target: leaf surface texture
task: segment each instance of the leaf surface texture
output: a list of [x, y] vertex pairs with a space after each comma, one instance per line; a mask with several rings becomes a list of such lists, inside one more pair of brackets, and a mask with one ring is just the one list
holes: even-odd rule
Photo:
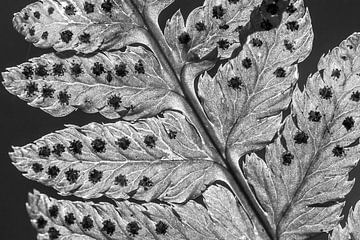
[[[279, 127], [281, 122], [282, 116], [280, 112], [288, 106], [292, 91], [292, 87], [298, 78], [297, 63], [305, 59], [310, 53], [313, 35], [309, 13], [304, 6], [302, 1], [294, 1], [293, 5], [297, 10], [293, 13], [283, 12], [281, 22], [278, 27], [268, 31], [260, 31], [250, 35], [242, 50], [236, 58], [221, 66], [214, 77], [206, 73], [199, 79], [199, 97], [202, 101], [205, 112], [221, 144], [227, 148], [233, 158], [237, 159], [247, 152], [262, 148], [266, 142], [270, 141]], [[290, 29], [286, 26], [290, 21], [299, 25], [297, 29]], [[285, 42], [293, 44], [291, 50], [286, 47]]]
[[[201, 240], [230, 239], [257, 239], [255, 228], [242, 207], [236, 200], [232, 193], [224, 187], [213, 185], [204, 194], [204, 203], [206, 207], [192, 200], [183, 205], [174, 204], [170, 205], [149, 203], [141, 205], [126, 201], [116, 203], [116, 208], [113, 204], [103, 203], [96, 204], [52, 199], [36, 191], [29, 195], [29, 200], [27, 207], [33, 225], [39, 229], [38, 239], [51, 239], [50, 235], [56, 233], [59, 239], [197, 239]], [[77, 217], [69, 224], [68, 220], [71, 213]], [[53, 213], [55, 207], [57, 214]], [[109, 220], [112, 224], [110, 228]], [[239, 225], [234, 223], [243, 223]]]
[[292, 101], [291, 117], [287, 118], [284, 124], [284, 128], [276, 142], [266, 147], [265, 161], [261, 159], [255, 154], [251, 154], [247, 159], [244, 168], [248, 181], [252, 186], [260, 203], [268, 214], [269, 220], [276, 231], [278, 239], [304, 239], [319, 232], [328, 232], [338, 224], [344, 204], [345, 197], [350, 191], [354, 184], [353, 180], [348, 180], [349, 171], [355, 167], [358, 161], [359, 147], [355, 142], [358, 138], [359, 124], [359, 108], [357, 96], [359, 87], [358, 83], [359, 39], [359, 34], [354, 34], [320, 59], [317, 72], [310, 76], [303, 92], [296, 86]]
[[131, 119], [142, 117], [161, 111], [166, 108], [181, 108], [181, 101], [174, 91], [175, 87], [166, 74], [153, 53], [142, 47], [129, 47], [124, 51], [100, 52], [90, 57], [84, 56], [76, 56], [62, 58], [60, 54], [48, 54], [32, 59], [28, 62], [12, 68], [7, 68], [8, 72], [3, 73], [4, 85], [8, 91], [26, 101], [33, 107], [38, 107], [56, 117], [62, 117], [78, 109], [88, 113], [99, 113], [108, 118], [113, 119], [121, 117]]
[[183, 202], [189, 199], [199, 196], [206, 186], [217, 180], [226, 180], [226, 171], [219, 160], [214, 159], [193, 126], [184, 117], [177, 113], [165, 113], [163, 117], [149, 119], [134, 124], [123, 122], [119, 122], [112, 124], [101, 124], [93, 123], [83, 127], [71, 126], [63, 130], [47, 135], [31, 144], [21, 147], [15, 147], [14, 152], [10, 154], [15, 166], [28, 178], [53, 187], [63, 195], [68, 195], [72, 194], [86, 199], [99, 197], [104, 195], [113, 199], [124, 199], [133, 198], [138, 200], [149, 201], [156, 199], [173, 202]]

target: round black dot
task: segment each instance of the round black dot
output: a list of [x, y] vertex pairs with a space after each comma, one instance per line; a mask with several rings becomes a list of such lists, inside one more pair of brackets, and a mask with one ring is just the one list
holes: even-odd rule
[[60, 170], [57, 166], [52, 166], [48, 168], [47, 173], [48, 174], [50, 178], [54, 178], [59, 174]]
[[151, 179], [145, 176], [142, 176], [144, 177], [140, 180], [139, 185], [139, 186], [143, 187], [145, 191], [146, 191], [154, 185], [152, 181], [150, 180]]
[[292, 162], [293, 158], [294, 160], [294, 155], [290, 154], [292, 153], [287, 152], [285, 153], [283, 153], [282, 157], [283, 163], [284, 165], [289, 166]]
[[103, 177], [103, 173], [102, 172], [95, 169], [93, 169], [89, 174], [89, 181], [94, 184], [95, 184], [101, 181], [102, 177]]
[[299, 131], [295, 134], [294, 139], [295, 143], [298, 144], [306, 144], [308, 141], [309, 136], [304, 132], [303, 131]]
[[332, 91], [331, 87], [326, 86], [320, 89], [319, 90], [319, 94], [321, 97], [322, 98], [327, 100], [332, 98]]
[[197, 22], [195, 25], [195, 29], [200, 32], [207, 30], [206, 29], [206, 27], [204, 23], [202, 22]]
[[241, 77], [239, 77], [235, 76], [237, 77], [232, 77], [228, 82], [228, 86], [234, 89], [235, 90], [241, 90], [244, 86], [244, 84], [240, 78]]
[[139, 59], [138, 63], [135, 64], [134, 68], [136, 73], [141, 74], [145, 74], [145, 69], [142, 61], [140, 60]]
[[92, 227], [93, 229], [94, 225], [93, 220], [92, 220], [90, 215], [86, 215], [88, 216], [84, 216], [81, 223], [82, 228], [87, 231], [91, 230]]
[[76, 170], [72, 168], [71, 168], [65, 172], [66, 179], [67, 179], [70, 184], [76, 183], [76, 182], [78, 179], [80, 175], [80, 171], [78, 170]]
[[53, 71], [52, 69], [54, 76], [59, 76], [59, 77], [64, 75], [65, 71], [64, 65], [61, 63], [55, 63], [53, 66]]
[[346, 117], [343, 122], [342, 124], [346, 129], [348, 131], [352, 129], [355, 123], [354, 119], [352, 118], [354, 117], [349, 116], [351, 117]]
[[48, 209], [49, 213], [49, 216], [53, 218], [57, 218], [59, 211], [59, 210], [58, 206], [54, 205], [53, 205]]
[[170, 139], [176, 139], [177, 135], [177, 131], [169, 130], [168, 135]]
[[42, 146], [41, 148], [40, 146], [38, 153], [40, 157], [46, 158], [50, 156], [51, 152], [50, 148], [47, 146]]
[[23, 18], [26, 22], [29, 18], [29, 15], [26, 13], [24, 13]]
[[39, 173], [43, 171], [44, 169], [42, 164], [38, 163], [33, 163], [32, 165], [32, 169], [35, 173]]
[[100, 76], [101, 74], [105, 73], [105, 69], [103, 65], [104, 64], [98, 63], [100, 62], [95, 62], [92, 68], [93, 75], [94, 73], [96, 76]]
[[67, 213], [69, 214], [65, 215], [64, 219], [66, 224], [69, 225], [71, 225], [75, 223], [76, 219], [73, 213]]
[[229, 48], [231, 44], [230, 43], [229, 41], [225, 39], [222, 39], [217, 42], [219, 48], [225, 50]]
[[157, 234], [162, 235], [166, 234], [168, 227], [168, 226], [165, 222], [161, 221], [160, 221], [155, 225], [155, 229]]
[[75, 15], [76, 11], [76, 9], [74, 5], [72, 4], [67, 5], [64, 9], [66, 14], [70, 16], [73, 15]]
[[96, 138], [96, 139], [92, 141], [91, 145], [94, 151], [100, 153], [102, 153], [106, 151], [106, 142], [103, 140], [99, 138]]
[[85, 32], [79, 36], [79, 41], [83, 43], [90, 43], [90, 39], [91, 35], [89, 33], [85, 33]]
[[82, 150], [83, 146], [82, 142], [79, 140], [74, 140], [70, 142], [69, 150], [74, 154], [82, 154]]
[[145, 135], [144, 142], [145, 143], [147, 147], [152, 148], [154, 148], [156, 144], [157, 138], [153, 135], [147, 135], [146, 137]]
[[84, 9], [87, 14], [93, 13], [94, 11], [94, 9], [95, 5], [91, 3], [87, 2], [85, 2], [84, 5]]
[[291, 52], [293, 52], [295, 49], [294, 44], [293, 46], [293, 42], [292, 44], [289, 40], [284, 40], [284, 45], [286, 49], [287, 50]]
[[340, 78], [341, 74], [341, 71], [338, 69], [333, 69], [331, 76], [331, 77], [338, 78], [336, 79]]
[[45, 65], [40, 64], [36, 67], [35, 72], [35, 74], [41, 77], [45, 77], [48, 76], [48, 70], [47, 70]]
[[352, 92], [352, 94], [350, 98], [350, 100], [354, 101], [355, 102], [359, 102], [360, 100], [360, 92], [358, 91], [354, 92]]
[[60, 33], [60, 37], [63, 42], [68, 43], [72, 40], [73, 34], [70, 30], [66, 30]]
[[33, 67], [31, 66], [24, 66], [22, 72], [22, 73], [25, 77], [27, 79], [32, 78], [32, 77], [34, 73]]
[[43, 32], [43, 33], [41, 37], [43, 40], [47, 40], [48, 36], [49, 35], [47, 31]]
[[284, 68], [280, 67], [278, 68], [274, 71], [274, 75], [279, 78], [283, 78], [286, 77], [286, 70], [285, 72]]
[[288, 5], [286, 9], [286, 12], [290, 15], [296, 12], [298, 10], [294, 7], [293, 3], [292, 3]]
[[115, 231], [115, 223], [110, 220], [106, 220], [102, 222], [103, 226], [101, 230], [102, 231], [111, 236]]
[[289, 22], [288, 22], [285, 24], [288, 30], [292, 31], [296, 31], [299, 30], [299, 25], [297, 21], [291, 21]]
[[245, 69], [248, 69], [252, 67], [252, 63], [251, 59], [247, 57], [248, 58], [246, 58], [242, 60], [242, 64]]
[[115, 66], [115, 72], [117, 76], [121, 77], [125, 77], [128, 73], [127, 69], [126, 68], [126, 64], [124, 63], [122, 63]]
[[253, 38], [251, 41], [251, 44], [255, 47], [261, 47], [263, 44], [264, 43], [260, 40], [262, 39], [257, 38]]
[[42, 229], [46, 227], [45, 226], [47, 225], [47, 220], [45, 220], [41, 215], [37, 220], [36, 222], [37, 226], [38, 229]]
[[54, 8], [53, 7], [49, 7], [48, 9], [48, 13], [49, 15], [53, 14], [54, 10]]
[[322, 117], [320, 113], [321, 112], [311, 110], [309, 113], [308, 119], [313, 122], [320, 122], [320, 121]]
[[56, 228], [52, 227], [51, 226], [48, 230], [49, 239], [52, 240], [58, 239], [60, 237], [60, 233]]
[[335, 157], [343, 157], [345, 154], [344, 148], [338, 145], [337, 145], [333, 148], [332, 152]]
[[127, 184], [128, 180], [127, 180], [125, 175], [121, 174], [119, 174], [119, 175], [115, 177], [115, 184], [120, 186], [123, 187], [127, 186]]
[[39, 12], [37, 11], [34, 12], [34, 17], [38, 19], [40, 19], [40, 15], [41, 16]]
[[36, 94], [34, 93], [37, 92], [38, 92], [38, 85], [34, 82], [31, 82], [27, 83], [24, 90], [25, 90], [27, 97], [31, 97]]
[[29, 34], [30, 36], [34, 36], [35, 34], [35, 28], [33, 27], [29, 29]]
[[127, 137], [121, 137], [123, 138], [119, 138], [115, 143], [117, 145], [122, 149], [124, 150], [128, 149], [129, 146], [131, 142], [130, 141]]
[[72, 63], [72, 65], [70, 69], [71, 70], [71, 74], [75, 76], [75, 77], [79, 77], [83, 72], [82, 67], [81, 69], [81, 64], [77, 63]]
[[62, 144], [56, 144], [53, 148], [52, 153], [58, 156], [59, 156], [63, 155], [61, 154], [65, 152], [65, 146]]
[[64, 105], [69, 105], [69, 101], [71, 96], [69, 96], [71, 95], [67, 93], [65, 89], [64, 91], [60, 91], [58, 95], [58, 98], [61, 104]]
[[220, 19], [225, 15], [225, 11], [223, 7], [221, 6], [223, 5], [218, 5], [220, 6], [214, 6], [212, 10], [213, 18]]
[[101, 5], [101, 7], [106, 13], [110, 13], [113, 6], [112, 2], [109, 0], [104, 1]]
[[133, 222], [128, 223], [126, 229], [130, 234], [132, 236], [138, 235], [139, 231], [140, 229], [141, 231], [141, 228], [137, 222], [133, 221]]
[[183, 45], [187, 44], [191, 41], [191, 37], [190, 36], [187, 32], [183, 32], [183, 34], [182, 32], [178, 38], [178, 40], [181, 44], [185, 44]]
[[107, 103], [108, 103], [108, 105], [116, 110], [120, 108], [121, 105], [120, 105], [122, 102], [122, 98], [116, 95], [111, 95], [113, 96], [110, 96]]

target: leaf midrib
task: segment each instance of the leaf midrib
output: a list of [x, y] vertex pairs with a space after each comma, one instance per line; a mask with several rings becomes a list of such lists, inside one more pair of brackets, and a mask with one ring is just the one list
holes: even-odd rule
[[[239, 179], [232, 168], [232, 165], [227, 161], [227, 157], [224, 156], [219, 145], [215, 135], [210, 133], [208, 129], [202, 126], [208, 126], [207, 121], [197, 107], [196, 100], [189, 89], [186, 89], [181, 80], [178, 76], [175, 69], [171, 63], [167, 56], [172, 56], [171, 51], [165, 48], [167, 45], [159, 28], [151, 21], [141, 14], [133, 0], [127, 0], [140, 18], [141, 18], [150, 36], [150, 43], [153, 47], [156, 55], [164, 66], [170, 70], [171, 77], [176, 80], [181, 91], [176, 93], [185, 98], [185, 104], [188, 104], [192, 111], [195, 122], [195, 124], [199, 131], [204, 134], [207, 139], [204, 139], [205, 143], [215, 147], [218, 154], [227, 167], [227, 170], [232, 178], [230, 182], [235, 182], [236, 186], [233, 186], [229, 183], [230, 186], [241, 203], [244, 204], [244, 207], [249, 206], [255, 214], [259, 221], [263, 226], [267, 235], [270, 239], [274, 239], [273, 232], [265, 215], [261, 213], [261, 208], [257, 202], [251, 201], [255, 198], [248, 196], [249, 191], [245, 191], [243, 188], [245, 187], [241, 178]], [[182, 69], [183, 71], [186, 65], [186, 63]], [[156, 33], [152, 31], [156, 29]], [[144, 13], [147, 9], [145, 7]]]

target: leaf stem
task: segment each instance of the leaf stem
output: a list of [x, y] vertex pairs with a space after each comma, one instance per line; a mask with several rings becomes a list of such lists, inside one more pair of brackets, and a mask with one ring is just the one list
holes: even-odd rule
[[[206, 144], [212, 149], [211, 145], [216, 149], [218, 154], [227, 167], [229, 176], [228, 183], [236, 195], [239, 201], [245, 206], [247, 211], [250, 216], [252, 221], [261, 222], [260, 226], [264, 226], [265, 231], [261, 231], [262, 235], [267, 235], [266, 239], [276, 239], [264, 212], [261, 208], [243, 176], [240, 168], [226, 153], [224, 144], [222, 144], [216, 135], [215, 132], [211, 131], [212, 127], [200, 104], [195, 91], [194, 80], [200, 73], [212, 67], [213, 63], [207, 61], [200, 63], [189, 63], [185, 65], [179, 74], [175, 69], [176, 63], [172, 56], [172, 53], [166, 42], [162, 32], [157, 23], [153, 21], [150, 16], [140, 12], [132, 0], [128, 0], [137, 13], [142, 19], [149, 32], [150, 36], [149, 40], [153, 50], [164, 68], [167, 70], [171, 78], [177, 82], [182, 92], [177, 92], [187, 100], [184, 106], [188, 113], [188, 115], [202, 135]], [[235, 170], [240, 171], [241, 177], [234, 173]], [[246, 195], [242, 194], [243, 191]]]
[[269, 235], [269, 232], [266, 228], [262, 227], [267, 225], [264, 225], [262, 219], [259, 218], [256, 214], [256, 212], [252, 211], [253, 207], [251, 201], [249, 201], [249, 198], [245, 195], [244, 194], [243, 188], [237, 184], [237, 182], [234, 178], [233, 174], [231, 174], [228, 172], [226, 172], [227, 178], [228, 183], [231, 189], [234, 193], [243, 207], [245, 211], [249, 216], [249, 218], [253, 223], [256, 227], [261, 237], [261, 240], [270, 239], [277, 239], [273, 236]]
[[[250, 188], [248, 183], [245, 178], [238, 162], [238, 160], [234, 159], [230, 154], [228, 150], [226, 150], [226, 157], [228, 161], [227, 162], [234, 178], [236, 178], [236, 181], [238, 184], [237, 188], [239, 185], [243, 193], [244, 192], [247, 199], [246, 201], [250, 202], [251, 208], [255, 210], [256, 214], [257, 213], [261, 223], [262, 224], [269, 235], [271, 239], [277, 239], [276, 234], [268, 220], [267, 215], [263, 210], [261, 206], [255, 196], [253, 192]], [[240, 174], [234, 174], [234, 172], [238, 173]]]

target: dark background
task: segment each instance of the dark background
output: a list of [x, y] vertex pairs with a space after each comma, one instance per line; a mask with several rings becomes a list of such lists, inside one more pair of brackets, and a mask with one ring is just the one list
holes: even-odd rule
[[[0, 195], [0, 240], [9, 240], [36, 239], [36, 233], [29, 222], [25, 207], [25, 203], [27, 199], [27, 193], [35, 188], [52, 196], [57, 196], [55, 191], [51, 189], [26, 179], [12, 165], [7, 153], [11, 150], [11, 146], [22, 146], [55, 130], [62, 129], [64, 124], [69, 123], [80, 125], [84, 125], [92, 121], [107, 122], [104, 118], [98, 115], [92, 115], [76, 112], [65, 118], [53, 118], [40, 110], [29, 107], [21, 100], [7, 92], [1, 85], [0, 88]], [[326, 53], [354, 32], [360, 31], [360, 21], [359, 14], [360, 0], [305, 0], [311, 14], [315, 36], [312, 54], [304, 63], [300, 64], [300, 80], [303, 84], [309, 74], [316, 71], [317, 62], [322, 54]], [[4, 71], [6, 67], [14, 66], [26, 61], [30, 58], [40, 55], [50, 50], [37, 49], [25, 41], [22, 36], [13, 29], [11, 21], [12, 15], [33, 1], [29, 0], [1, 0], [0, 15], [0, 32], [0, 44], [1, 48], [0, 63], [0, 71]], [[162, 16], [160, 20], [162, 27], [166, 21], [180, 6], [185, 17], [194, 7], [202, 4], [202, 0], [177, 0]], [[346, 214], [349, 208], [359, 199], [360, 186], [357, 182], [351, 194], [348, 196], [346, 208], [343, 214]], [[356, 168], [352, 173], [352, 177], [360, 174], [360, 169]], [[326, 239], [325, 235], [315, 239]]]

